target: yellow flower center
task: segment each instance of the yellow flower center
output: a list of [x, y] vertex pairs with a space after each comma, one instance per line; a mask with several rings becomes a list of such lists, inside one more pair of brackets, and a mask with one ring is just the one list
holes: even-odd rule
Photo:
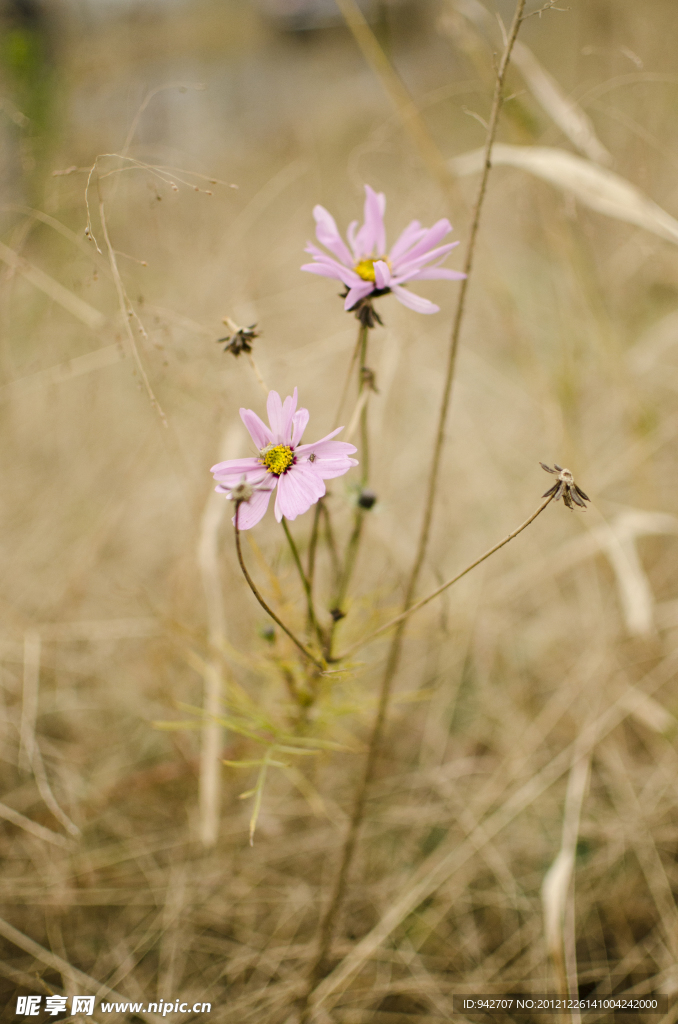
[[294, 454], [290, 447], [281, 444], [274, 446], [269, 446], [261, 451], [262, 457], [261, 462], [266, 468], [268, 472], [277, 475], [283, 474], [292, 464], [294, 460]]
[[363, 259], [354, 265], [354, 269], [361, 279], [372, 282], [376, 282], [376, 277], [374, 267], [374, 262], [381, 261], [388, 263], [386, 256], [382, 256], [371, 259]]

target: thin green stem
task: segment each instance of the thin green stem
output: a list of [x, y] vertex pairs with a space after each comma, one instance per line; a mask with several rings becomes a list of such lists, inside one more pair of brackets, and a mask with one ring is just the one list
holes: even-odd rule
[[[517, 0], [514, 16], [497, 73], [484, 153], [483, 171], [472, 213], [464, 270], [467, 277], [462, 281], [450, 339], [447, 365], [420, 537], [403, 604], [403, 612], [410, 607], [427, 550], [456, 364], [456, 358], [479, 225], [491, 163], [491, 152], [497, 128], [505, 77], [511, 53], [520, 25], [526, 0]], [[380, 750], [393, 681], [399, 664], [406, 619], [402, 618], [397, 624], [390, 648], [381, 685], [377, 710], [371, 733], [364, 771], [356, 796], [333, 893], [320, 927], [318, 950], [310, 971], [309, 986], [303, 1003], [302, 1018], [306, 1014], [311, 994], [323, 975], [328, 958], [335, 929], [346, 891], [349, 873], [362, 824], [367, 796]]]
[[348, 392], [355, 364], [360, 352], [361, 346], [361, 335], [359, 331], [357, 340], [353, 350], [352, 355], [347, 374], [340, 400], [334, 420], [335, 426], [339, 426], [339, 417], [341, 416]]
[[[360, 419], [360, 428], [361, 448], [360, 455], [361, 477], [361, 488], [363, 489], [367, 486], [369, 477], [369, 445], [368, 422], [368, 402], [366, 401], [362, 409]], [[363, 371], [367, 368], [366, 363], [367, 357], [369, 328], [361, 324], [358, 337], [359, 349], [359, 361], [358, 370], [359, 374], [358, 395], [360, 396], [367, 385]]]
[[307, 577], [312, 596], [314, 582], [315, 570], [315, 564], [321, 512], [323, 497], [316, 504], [314, 510], [314, 515], [310, 539], [309, 543]]
[[325, 644], [325, 638], [317, 620], [313, 604], [310, 584], [303, 567], [297, 547], [287, 524], [287, 520], [283, 517], [281, 522], [293, 556], [307, 600], [307, 611], [308, 619], [321, 645]]
[[338, 585], [332, 608], [333, 621], [330, 627], [326, 648], [326, 656], [329, 661], [333, 661], [332, 652], [335, 632], [338, 622], [344, 617], [343, 606], [355, 564], [361, 537], [365, 511], [357, 507], [355, 514], [354, 527], [346, 549], [343, 570]]
[[299, 640], [268, 605], [263, 598], [256, 587], [245, 565], [242, 553], [240, 537], [240, 531], [238, 523], [240, 506], [241, 502], [236, 502], [235, 523], [235, 540], [237, 556], [241, 570], [253, 594], [261, 606], [288, 636], [302, 653], [322, 672], [325, 670], [326, 666], [308, 650], [304, 644]]
[[330, 555], [335, 584], [337, 587], [341, 573], [341, 568], [339, 556], [332, 526], [330, 511], [326, 504], [323, 501], [321, 512], [325, 522], [325, 538]]

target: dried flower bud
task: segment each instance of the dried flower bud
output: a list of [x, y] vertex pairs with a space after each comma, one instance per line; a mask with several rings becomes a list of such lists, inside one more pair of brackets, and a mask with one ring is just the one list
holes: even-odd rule
[[273, 643], [276, 638], [275, 628], [270, 624], [265, 624], [260, 627], [259, 632], [260, 637], [269, 643]]
[[255, 329], [256, 323], [246, 327], [239, 326], [232, 320], [226, 316], [223, 322], [227, 325], [231, 333], [224, 337], [218, 339], [217, 343], [225, 343], [224, 352], [229, 351], [235, 356], [239, 356], [242, 352], [251, 353], [253, 340], [260, 335]]
[[377, 501], [377, 497], [376, 493], [368, 489], [366, 489], [361, 491], [357, 501], [359, 507], [365, 510], [371, 510]]

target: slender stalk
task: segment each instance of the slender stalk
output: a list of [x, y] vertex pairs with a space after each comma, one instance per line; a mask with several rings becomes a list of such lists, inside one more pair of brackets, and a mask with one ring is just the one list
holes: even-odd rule
[[[368, 403], [364, 402], [360, 416], [360, 427], [361, 449], [360, 454], [361, 476], [361, 486], [364, 490], [367, 485], [369, 477], [369, 447], [368, 424]], [[367, 385], [363, 371], [366, 367], [369, 328], [361, 324], [359, 335], [359, 382], [358, 393], [360, 397]]]
[[553, 499], [554, 494], [550, 494], [522, 524], [460, 572], [452, 578], [444, 583], [427, 596], [414, 604], [350, 647], [342, 654], [331, 659], [336, 662], [350, 656], [361, 647], [399, 624], [434, 599], [484, 561], [517, 536], [535, 520]]
[[341, 572], [341, 567], [335, 539], [331, 521], [330, 511], [323, 501], [321, 511], [325, 522], [325, 538], [330, 555], [335, 582], [337, 585]]
[[335, 598], [332, 606], [333, 618], [326, 644], [326, 658], [330, 661], [335, 661], [332, 655], [334, 636], [337, 625], [343, 615], [342, 608], [350, 582], [356, 559], [360, 542], [365, 513], [363, 509], [357, 508], [355, 514], [354, 527], [346, 549], [343, 569], [339, 580]]
[[240, 502], [237, 502], [235, 516], [235, 538], [237, 557], [244, 576], [253, 594], [261, 606], [288, 636], [298, 648], [321, 672], [325, 670], [325, 665], [313, 655], [280, 619], [264, 600], [249, 574], [244, 562], [241, 548], [240, 531], [238, 523]]
[[[369, 327], [360, 322], [356, 350], [358, 357], [358, 404], [360, 420], [360, 445], [361, 490], [367, 486], [369, 475], [369, 439], [367, 413], [368, 384], [363, 371], [366, 367], [369, 335]], [[336, 595], [333, 604], [333, 613], [342, 613], [342, 607], [354, 568], [361, 539], [364, 516], [364, 510], [357, 506], [355, 511], [354, 526], [344, 556], [343, 567], [338, 578]], [[330, 659], [337, 623], [343, 615], [334, 614], [326, 644], [326, 656]], [[355, 415], [349, 428], [349, 435], [355, 424]]]
[[256, 378], [265, 395], [268, 396], [269, 390], [262, 376], [259, 368], [252, 354], [248, 352], [248, 360]]
[[357, 340], [352, 355], [347, 374], [340, 400], [334, 419], [335, 427], [339, 425], [339, 419], [342, 413], [350, 385], [353, 370], [361, 348], [361, 333], [359, 329]]
[[324, 646], [325, 638], [317, 620], [313, 604], [310, 584], [303, 567], [297, 547], [287, 524], [287, 520], [283, 516], [282, 525], [285, 533], [305, 592], [307, 603], [307, 609], [308, 619], [317, 637], [320, 644]]
[[[427, 549], [453, 383], [458, 345], [465, 309], [468, 286], [474, 258], [476, 241], [491, 163], [491, 153], [502, 103], [502, 91], [512, 49], [521, 23], [526, 0], [518, 0], [497, 74], [484, 152], [483, 171], [472, 213], [464, 270], [467, 276], [462, 280], [451, 334], [447, 365], [420, 537], [403, 604], [403, 611], [407, 611], [411, 604]], [[349, 873], [363, 818], [368, 789], [371, 783], [380, 748], [393, 681], [399, 664], [406, 618], [398, 622], [392, 640], [382, 681], [377, 712], [371, 733], [364, 771], [356, 796], [332, 897], [320, 927], [318, 951], [311, 968], [308, 991], [304, 1003], [304, 1013], [313, 990], [323, 975], [339, 913], [342, 907]]]
[[308, 557], [307, 577], [310, 591], [312, 596], [315, 572], [315, 563], [319, 530], [321, 511], [323, 499], [321, 498], [316, 504], [314, 510], [314, 516], [309, 544]]

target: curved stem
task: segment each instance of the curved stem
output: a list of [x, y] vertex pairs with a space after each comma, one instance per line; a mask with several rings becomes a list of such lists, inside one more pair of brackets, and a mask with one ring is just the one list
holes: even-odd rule
[[326, 641], [317, 620], [313, 604], [310, 584], [302, 565], [298, 550], [288, 526], [287, 521], [284, 516], [282, 519], [282, 525], [291, 549], [294, 560], [306, 595], [308, 619], [321, 645]]
[[238, 521], [241, 502], [237, 502], [235, 516], [235, 537], [237, 557], [244, 576], [253, 594], [261, 606], [288, 636], [303, 654], [323, 673], [326, 666], [311, 653], [300, 640], [296, 637], [267, 604], [257, 589], [245, 565], [242, 554]]
[[370, 634], [358, 641], [342, 654], [331, 659], [336, 662], [348, 657], [361, 647], [400, 623], [434, 599], [484, 561], [517, 536], [534, 521], [554, 498], [552, 493], [520, 526], [487, 551], [455, 576], [441, 585], [429, 595], [415, 603]]

